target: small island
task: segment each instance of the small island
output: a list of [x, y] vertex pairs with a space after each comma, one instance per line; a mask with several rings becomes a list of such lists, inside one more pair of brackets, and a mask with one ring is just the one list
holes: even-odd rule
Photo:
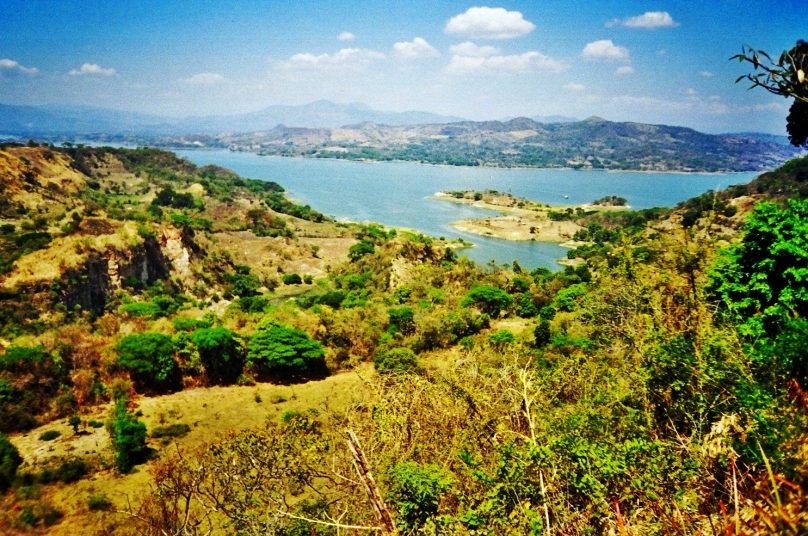
[[475, 234], [513, 241], [536, 241], [562, 243], [562, 245], [575, 246], [574, 235], [584, 228], [575, 221], [580, 218], [598, 211], [630, 209], [625, 198], [614, 196], [608, 196], [584, 205], [552, 206], [494, 190], [483, 191], [455, 191], [434, 193], [433, 199], [466, 204], [500, 213], [502, 215], [485, 218], [465, 219], [450, 224], [458, 230]]

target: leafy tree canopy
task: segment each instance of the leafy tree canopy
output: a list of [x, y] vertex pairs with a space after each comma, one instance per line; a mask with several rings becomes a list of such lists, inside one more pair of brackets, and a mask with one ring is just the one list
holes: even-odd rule
[[229, 383], [233, 381], [240, 375], [243, 365], [243, 346], [236, 333], [223, 327], [197, 329], [191, 336], [192, 341], [196, 347], [209, 378], [214, 381]]
[[262, 373], [287, 379], [291, 377], [325, 373], [324, 349], [320, 343], [311, 339], [305, 332], [272, 322], [268, 322], [260, 326], [249, 342], [248, 349], [247, 361]]
[[174, 345], [171, 338], [159, 333], [146, 332], [132, 334], [124, 337], [116, 347], [119, 356], [118, 364], [129, 372], [135, 382], [142, 386], [154, 388], [161, 390], [176, 386], [179, 380], [179, 372], [177, 364], [174, 358]]
[[506, 292], [496, 287], [483, 285], [471, 289], [461, 302], [461, 306], [466, 307], [473, 305], [477, 307], [482, 311], [489, 315], [496, 316], [504, 309], [510, 306], [513, 300], [512, 296]]

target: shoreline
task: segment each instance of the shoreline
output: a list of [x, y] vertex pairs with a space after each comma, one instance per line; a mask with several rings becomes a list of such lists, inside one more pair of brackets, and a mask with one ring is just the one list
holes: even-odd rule
[[169, 150], [192, 151], [218, 151], [249, 154], [262, 157], [305, 160], [321, 160], [351, 162], [367, 164], [404, 163], [455, 169], [540, 170], [549, 170], [569, 172], [592, 172], [688, 175], [724, 175], [754, 173], [764, 173], [769, 170], [733, 170], [719, 171], [697, 170], [658, 170], [636, 169], [600, 168], [582, 168], [563, 166], [498, 165], [493, 163], [485, 163], [477, 166], [465, 165], [456, 165], [430, 162], [418, 160], [354, 158], [340, 158], [328, 156], [313, 156], [269, 154], [245, 150], [234, 150], [229, 148], [197, 146], [151, 145], [149, 146]]

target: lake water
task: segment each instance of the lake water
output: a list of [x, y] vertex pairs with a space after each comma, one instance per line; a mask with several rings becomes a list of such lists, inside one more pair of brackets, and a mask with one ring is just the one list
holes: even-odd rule
[[460, 237], [476, 245], [462, 252], [476, 262], [483, 264], [493, 259], [498, 263], [510, 263], [516, 259], [525, 268], [545, 267], [559, 270], [556, 260], [566, 256], [566, 249], [554, 244], [535, 242], [512, 242], [460, 232], [450, 226], [451, 222], [466, 218], [491, 216], [493, 212], [464, 205], [428, 199], [435, 192], [447, 190], [478, 190], [493, 189], [553, 205], [586, 203], [608, 195], [624, 196], [633, 208], [667, 207], [711, 189], [715, 190], [750, 181], [756, 173], [700, 174], [649, 173], [544, 169], [510, 169], [437, 166], [406, 162], [387, 162], [371, 163], [324, 159], [310, 159], [275, 157], [218, 150], [177, 150], [177, 154], [199, 165], [214, 164], [231, 169], [244, 177], [275, 181], [284, 187], [291, 198], [339, 220], [362, 222], [378, 222], [388, 226], [412, 228], [429, 235], [450, 238]]

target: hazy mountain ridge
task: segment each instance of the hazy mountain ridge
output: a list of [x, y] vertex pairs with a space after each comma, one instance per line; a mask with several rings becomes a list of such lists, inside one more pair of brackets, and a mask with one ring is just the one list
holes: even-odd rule
[[595, 116], [579, 121], [539, 122], [536, 118], [518, 117], [502, 121], [473, 121], [423, 112], [382, 112], [359, 103], [338, 104], [323, 100], [300, 106], [272, 106], [256, 112], [226, 116], [202, 116], [171, 119], [149, 115], [77, 106], [45, 106], [35, 107], [0, 105], [0, 133], [58, 141], [68, 138], [115, 144], [221, 148], [275, 155], [375, 160], [403, 160], [439, 164], [478, 166], [599, 168], [653, 171], [754, 171], [770, 169], [799, 154], [783, 137], [757, 133], [708, 135], [686, 127], [610, 121]]
[[280, 124], [301, 127], [333, 127], [369, 121], [394, 125], [460, 121], [462, 118], [419, 111], [391, 112], [375, 110], [361, 103], [340, 104], [323, 100], [299, 106], [274, 105], [255, 112], [227, 115], [193, 116], [178, 118], [170, 118], [153, 115], [91, 107], [50, 105], [38, 106], [21, 106], [0, 104], [0, 133], [27, 136], [58, 135], [114, 134], [120, 133], [148, 135], [215, 134], [226, 132], [244, 132], [270, 129]]

